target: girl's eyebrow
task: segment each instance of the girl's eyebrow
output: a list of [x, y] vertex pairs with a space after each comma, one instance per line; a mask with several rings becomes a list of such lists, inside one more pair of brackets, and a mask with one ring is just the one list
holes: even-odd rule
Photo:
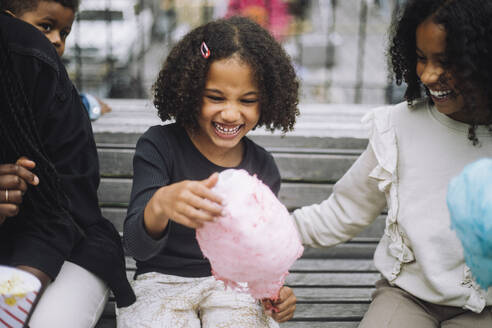
[[204, 91], [207, 92], [211, 92], [221, 94], [223, 94], [223, 92], [217, 89], [213, 89], [205, 88]]
[[260, 93], [256, 91], [251, 91], [246, 93], [242, 96], [257, 95]]
[[[444, 52], [440, 52], [442, 53], [432, 54], [436, 57], [447, 57], [445, 53]], [[416, 52], [422, 54], [423, 54], [423, 51], [421, 50], [417, 47], [416, 48]]]
[[[204, 92], [209, 92], [216, 93], [222, 95], [223, 95], [223, 92], [217, 89], [204, 88]], [[242, 95], [243, 96], [257, 95], [260, 93], [256, 91], [250, 91]]]

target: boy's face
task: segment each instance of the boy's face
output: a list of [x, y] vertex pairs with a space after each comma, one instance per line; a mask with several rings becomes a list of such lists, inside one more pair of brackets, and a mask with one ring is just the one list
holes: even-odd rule
[[45, 34], [45, 35], [55, 47], [59, 56], [63, 55], [65, 48], [65, 41], [70, 32], [75, 17], [75, 13], [71, 8], [65, 7], [59, 3], [50, 1], [40, 1], [36, 9], [29, 11], [27, 11], [16, 17], [32, 25]]

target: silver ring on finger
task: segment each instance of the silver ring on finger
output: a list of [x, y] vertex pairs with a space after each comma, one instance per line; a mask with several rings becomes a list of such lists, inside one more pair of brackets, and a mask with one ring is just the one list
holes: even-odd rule
[[9, 192], [6, 188], [5, 193], [5, 199], [7, 203], [9, 200]]

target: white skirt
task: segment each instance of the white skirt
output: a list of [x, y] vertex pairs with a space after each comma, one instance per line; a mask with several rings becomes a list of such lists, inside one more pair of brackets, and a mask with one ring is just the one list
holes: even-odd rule
[[140, 275], [132, 283], [137, 299], [136, 303], [128, 307], [117, 309], [117, 320], [118, 328], [136, 328], [140, 327], [151, 328], [200, 328], [225, 327], [244, 328], [279, 328], [278, 323], [264, 313], [262, 306], [248, 294], [226, 289], [221, 281], [217, 281], [214, 277], [192, 278], [167, 275], [153, 272]]

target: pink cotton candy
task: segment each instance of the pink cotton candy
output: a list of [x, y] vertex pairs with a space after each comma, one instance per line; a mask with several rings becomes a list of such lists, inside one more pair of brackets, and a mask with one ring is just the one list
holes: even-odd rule
[[247, 290], [254, 298], [259, 299], [267, 298], [276, 299], [291, 265], [302, 255], [303, 249], [293, 222], [286, 208], [278, 200], [268, 187], [255, 177], [251, 176], [244, 170], [229, 169], [220, 173], [218, 182], [212, 190], [225, 200], [225, 214], [216, 221], [207, 223], [201, 228], [197, 229], [196, 236], [202, 252], [210, 261], [213, 275], [224, 282], [227, 286], [241, 290]]

